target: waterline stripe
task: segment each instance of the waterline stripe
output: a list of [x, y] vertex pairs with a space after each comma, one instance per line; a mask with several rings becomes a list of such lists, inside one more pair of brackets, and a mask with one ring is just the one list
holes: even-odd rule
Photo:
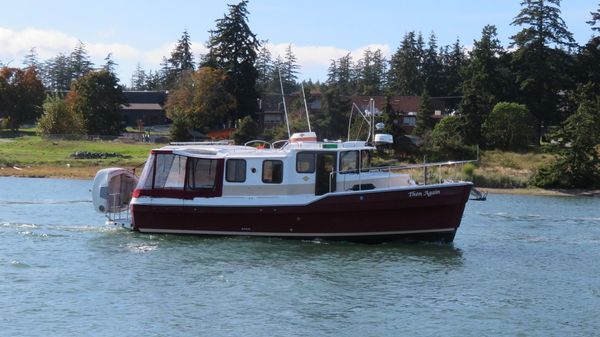
[[423, 230], [395, 231], [373, 232], [361, 232], [339, 233], [315, 233], [271, 232], [256, 232], [234, 231], [220, 231], [198, 230], [187, 230], [165, 229], [152, 229], [138, 228], [137, 230], [143, 233], [157, 233], [180, 234], [232, 235], [255, 236], [301, 237], [333, 237], [368, 236], [395, 235], [445, 232], [452, 232], [456, 229], [450, 228]]

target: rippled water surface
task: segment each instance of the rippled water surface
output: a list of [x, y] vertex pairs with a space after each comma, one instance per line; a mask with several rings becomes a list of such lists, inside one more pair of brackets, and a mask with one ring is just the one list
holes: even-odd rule
[[372, 245], [251, 238], [211, 238], [165, 235], [147, 235], [105, 226], [103, 216], [93, 212], [89, 195], [90, 181], [43, 179], [0, 178], [0, 336], [57, 336], [80, 335], [105, 336], [405, 336], [417, 335], [466, 336], [596, 336], [600, 334], [600, 199], [493, 195], [485, 202], [469, 202], [454, 244], [392, 244]]

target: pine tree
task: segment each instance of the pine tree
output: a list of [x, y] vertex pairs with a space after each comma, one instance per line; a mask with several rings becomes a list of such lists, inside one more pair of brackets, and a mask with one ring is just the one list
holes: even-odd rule
[[423, 86], [421, 73], [423, 48], [422, 43], [422, 37], [420, 33], [418, 38], [413, 30], [405, 35], [398, 50], [392, 55], [390, 63], [390, 69], [388, 75], [388, 85], [392, 94], [406, 96], [417, 95], [422, 92]]
[[414, 130], [414, 134], [419, 136], [423, 136], [427, 132], [431, 131], [435, 125], [435, 119], [433, 118], [434, 112], [433, 108], [431, 104], [431, 100], [430, 96], [425, 89], [421, 95], [419, 107], [417, 113], [416, 121], [416, 125]]
[[353, 73], [352, 58], [349, 52], [348, 54], [340, 58], [337, 62], [337, 81], [336, 86], [338, 87], [340, 95], [351, 95], [354, 90], [353, 85]]
[[284, 91], [288, 93], [295, 91], [298, 85], [297, 83], [299, 66], [297, 63], [296, 57], [293, 52], [290, 44], [286, 49], [283, 63], [281, 65], [282, 69], [281, 69]]
[[465, 71], [465, 80], [462, 87], [463, 97], [459, 107], [459, 111], [464, 124], [464, 130], [465, 142], [469, 144], [478, 144], [482, 141], [481, 134], [481, 126], [499, 99], [497, 95], [502, 89], [501, 75], [499, 73], [500, 65], [498, 56], [504, 52], [497, 37], [496, 26], [486, 25], [483, 30], [481, 39], [474, 42], [474, 47], [471, 53], [471, 59], [469, 64]]
[[174, 73], [174, 77], [178, 79], [181, 78], [182, 74], [187, 71], [194, 71], [195, 65], [193, 59], [193, 55], [191, 47], [191, 42], [190, 37], [186, 29], [184, 31], [176, 46], [172, 52], [171, 56], [168, 60], [171, 66], [171, 69]]
[[41, 73], [42, 71], [42, 65], [39, 60], [37, 50], [34, 46], [33, 48], [31, 48], [28, 54], [24, 56], [23, 64], [25, 67], [25, 69], [32, 68], [36, 69], [37, 71]]
[[209, 51], [204, 61], [208, 65], [215, 66], [224, 70], [227, 76], [227, 89], [234, 97], [237, 103], [237, 107], [232, 113], [232, 121], [247, 115], [254, 115], [257, 109], [256, 99], [258, 95], [256, 88], [258, 73], [255, 67], [255, 62], [260, 44], [256, 36], [249, 28], [248, 21], [247, 0], [243, 0], [235, 5], [228, 5], [230, 11], [221, 19], [216, 20], [216, 28], [210, 31], [210, 38], [207, 44]]
[[104, 59], [105, 62], [102, 68], [110, 73], [117, 75], [116, 74], [116, 67], [119, 65], [113, 60], [112, 56], [112, 52], [110, 53], [108, 53], [106, 57]]
[[267, 41], [263, 41], [256, 60], [256, 69], [258, 74], [257, 79], [257, 90], [261, 95], [266, 93], [273, 78], [273, 73], [275, 69], [274, 64], [271, 53], [266, 46]]
[[521, 100], [525, 102], [538, 121], [546, 125], [558, 122], [562, 119], [558, 107], [560, 101], [559, 92], [571, 89], [572, 85], [570, 79], [565, 75], [574, 72], [568, 68], [570, 59], [561, 48], [570, 49], [576, 46], [575, 42], [564, 21], [560, 16], [560, 0], [524, 0], [521, 4], [523, 8], [514, 19], [511, 25], [523, 27], [519, 33], [511, 37], [513, 41], [510, 47], [518, 47], [513, 54], [513, 66], [522, 95]]
[[142, 68], [140, 63], [137, 63], [136, 69], [132, 75], [131, 82], [131, 90], [146, 90], [146, 86], [147, 78], [145, 71]]
[[462, 96], [462, 88], [463, 78], [461, 73], [468, 62], [463, 46], [460, 44], [460, 40], [458, 38], [451, 47], [445, 46], [442, 53], [442, 76], [441, 80], [442, 84], [442, 91], [445, 96]]
[[55, 57], [50, 59], [45, 62], [44, 67], [43, 81], [47, 89], [58, 90], [64, 91], [69, 89], [71, 84], [72, 78], [71, 71], [69, 65], [69, 57], [61, 53]]
[[330, 65], [328, 68], [328, 77], [326, 81], [327, 85], [331, 86], [336, 84], [338, 81], [338, 71], [337, 62], [334, 58], [330, 61]]
[[422, 73], [425, 89], [433, 96], [440, 96], [444, 94], [442, 87], [442, 64], [438, 53], [437, 38], [433, 32], [432, 32], [429, 38], [428, 47], [425, 51], [422, 67]]
[[600, 32], [600, 27], [596, 27], [596, 25], [599, 21], [600, 23], [600, 5], [599, 3], [598, 8], [595, 12], [590, 12], [591, 16], [592, 14], [592, 19], [589, 21], [586, 22], [591, 25], [593, 31]]
[[85, 44], [81, 41], [79, 41], [74, 50], [71, 52], [69, 66], [71, 74], [71, 78], [75, 80], [78, 79], [92, 71], [93, 65], [87, 52], [85, 48]]

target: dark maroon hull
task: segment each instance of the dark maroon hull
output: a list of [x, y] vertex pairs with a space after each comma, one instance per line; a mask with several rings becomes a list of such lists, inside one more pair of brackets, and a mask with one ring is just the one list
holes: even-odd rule
[[380, 242], [401, 239], [428, 241], [452, 242], [461, 221], [462, 216], [472, 185], [465, 183], [407, 190], [380, 192], [366, 191], [340, 195], [331, 195], [305, 206], [222, 207], [133, 205], [132, 210], [135, 230], [146, 232], [216, 235], [248, 235], [311, 239], [317, 238], [366, 242]]

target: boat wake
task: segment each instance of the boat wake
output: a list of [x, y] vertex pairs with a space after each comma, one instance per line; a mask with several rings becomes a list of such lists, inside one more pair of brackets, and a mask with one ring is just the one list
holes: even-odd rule
[[4, 200], [0, 200], [0, 205], [63, 205], [76, 204], [91, 203], [91, 200], [50, 200], [28, 201], [24, 201]]

